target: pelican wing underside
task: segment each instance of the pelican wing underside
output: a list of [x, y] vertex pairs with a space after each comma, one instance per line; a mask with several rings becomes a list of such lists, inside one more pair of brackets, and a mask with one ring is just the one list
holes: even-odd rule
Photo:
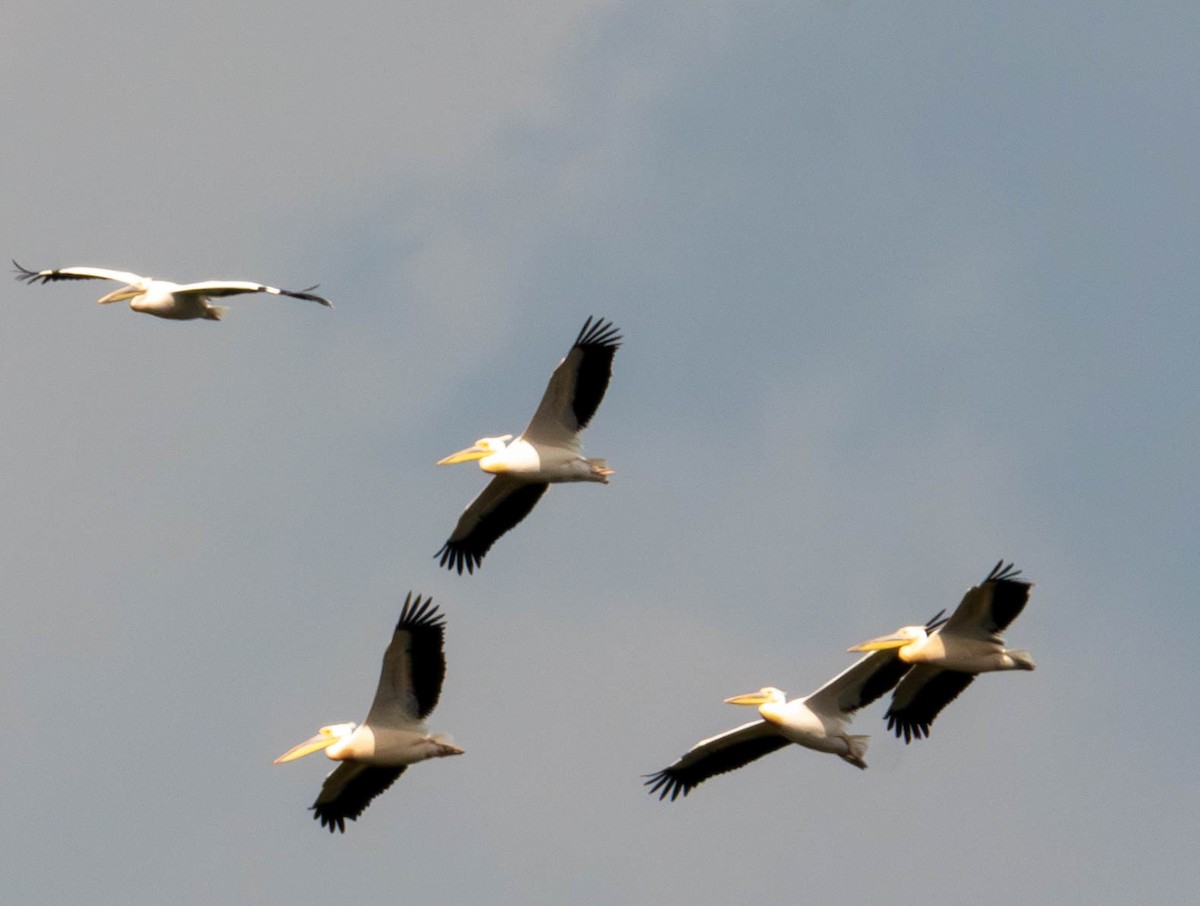
[[17, 280], [32, 284], [74, 280], [105, 279], [131, 285], [142, 285], [151, 279], [134, 273], [87, 266], [79, 266], [38, 271], [32, 271], [21, 266], [14, 259], [13, 263], [17, 270]]
[[660, 801], [667, 798], [673, 801], [680, 795], [687, 796], [694, 787], [711, 777], [737, 769], [790, 744], [788, 740], [782, 736], [767, 722], [760, 719], [698, 743], [675, 763], [653, 775], [646, 775], [645, 785], [651, 794], [658, 793]]
[[372, 800], [389, 788], [404, 771], [406, 766], [380, 767], [354, 762], [343, 762], [327, 776], [317, 799], [311, 808], [314, 812], [314, 818], [333, 833], [335, 829], [344, 833], [346, 820], [357, 820]]
[[967, 591], [958, 607], [945, 624], [944, 631], [969, 637], [980, 637], [992, 639], [1009, 626], [1022, 611], [1029, 599], [1032, 583], [1015, 578], [1021, 574], [1012, 564], [1006, 564], [1001, 559], [983, 582]]
[[906, 743], [929, 736], [931, 724], [941, 711], [972, 683], [975, 675], [941, 668], [930, 664], [918, 664], [911, 669], [898, 685], [885, 716], [888, 729], [893, 731], [897, 738], [903, 736]]
[[864, 656], [803, 700], [814, 711], [830, 715], [850, 715], [876, 700], [896, 686], [909, 667], [898, 656], [895, 649], [872, 652]]
[[434, 556], [440, 558], [440, 565], [462, 574], [464, 567], [470, 574], [481, 563], [484, 556], [496, 540], [526, 517], [547, 489], [549, 484], [521, 482], [507, 476], [499, 475], [492, 479], [482, 492], [466, 507], [449, 539]]
[[587, 427], [604, 396], [611, 377], [612, 360], [622, 340], [617, 328], [605, 320], [588, 317], [570, 351], [554, 370], [542, 399], [522, 437], [534, 444], [577, 447], [577, 432]]
[[444, 637], [445, 624], [443, 615], [428, 597], [415, 596], [410, 592], [406, 599], [391, 641], [385, 652], [377, 691], [365, 723], [374, 727], [405, 727], [425, 719], [438, 703], [445, 672]]

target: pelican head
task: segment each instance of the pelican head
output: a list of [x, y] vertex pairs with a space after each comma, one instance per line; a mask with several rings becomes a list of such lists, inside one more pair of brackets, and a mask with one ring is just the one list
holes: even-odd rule
[[757, 692], [740, 695], [726, 699], [725, 703], [740, 705], [759, 706], [766, 704], [783, 704], [786, 700], [786, 693], [774, 687], [765, 687]]
[[483, 459], [494, 454], [502, 452], [506, 449], [506, 444], [514, 438], [512, 434], [495, 437], [487, 437], [477, 440], [474, 445], [438, 461], [439, 466]]
[[867, 652], [903, 648], [913, 643], [923, 642], [927, 637], [927, 632], [924, 626], [905, 626], [890, 634], [865, 641], [849, 648], [849, 652]]
[[274, 760], [273, 764], [280, 764], [294, 760], [322, 749], [326, 749], [326, 755], [331, 758], [336, 759], [336, 753], [330, 754], [328, 748], [348, 737], [353, 733], [357, 725], [353, 722], [324, 726], [319, 730], [318, 734], [292, 748]]

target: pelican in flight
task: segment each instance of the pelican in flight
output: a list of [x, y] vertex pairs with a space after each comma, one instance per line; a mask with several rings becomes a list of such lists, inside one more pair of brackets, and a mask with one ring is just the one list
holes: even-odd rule
[[327, 307], [333, 307], [329, 300], [309, 292], [315, 285], [303, 291], [291, 291], [250, 281], [234, 281], [216, 280], [185, 284], [153, 279], [129, 272], [84, 266], [36, 271], [26, 269], [13, 260], [18, 273], [16, 279], [31, 284], [73, 280], [100, 279], [117, 281], [125, 286], [100, 298], [98, 305], [127, 300], [131, 309], [167, 319], [178, 320], [202, 319], [221, 320], [228, 307], [209, 305], [209, 299], [249, 293], [266, 293], [316, 302]]
[[1001, 559], [981, 584], [969, 589], [952, 615], [939, 627], [906, 626], [889, 635], [875, 638], [851, 647], [849, 651], [896, 651], [901, 661], [913, 667], [898, 684], [886, 713], [887, 727], [907, 742], [929, 736], [931, 723], [980, 673], [1007, 670], [1035, 670], [1035, 665], [1028, 650], [1006, 650], [1000, 633], [1021, 613], [1029, 598], [1032, 583], [1017, 579], [1021, 572]]
[[[864, 657], [805, 698], [788, 701], [784, 692], [773, 687], [726, 699], [729, 704], [758, 706], [760, 719], [697, 743], [675, 763], [646, 778], [645, 784], [651, 793], [673, 801], [710, 777], [737, 769], [792, 743], [814, 750], [837, 755], [850, 764], [861, 769], [868, 767], [864, 760], [869, 738], [865, 735], [850, 735], [847, 730], [853, 714], [891, 690], [909, 668], [892, 650], [880, 650]], [[943, 615], [939, 613], [927, 625], [932, 631]]]
[[291, 749], [273, 761], [277, 765], [323, 749], [328, 758], [341, 762], [326, 778], [312, 809], [323, 826], [345, 832], [345, 819], [356, 820], [374, 798], [386, 790], [413, 762], [463, 753], [444, 734], [429, 735], [423, 722], [438, 702], [445, 670], [443, 647], [444, 619], [430, 599], [408, 594], [391, 641], [385, 652], [379, 683], [369, 713], [361, 726], [351, 722], [322, 727], [318, 734]]
[[609, 382], [613, 357], [623, 338], [609, 321], [588, 317], [566, 357], [557, 365], [531, 422], [515, 441], [511, 435], [481, 438], [474, 445], [439, 461], [438, 466], [478, 460], [481, 470], [496, 476], [464, 510], [451, 536], [435, 556], [443, 567], [472, 574], [495, 541], [525, 518], [552, 483], [585, 481], [607, 483], [612, 472], [604, 460], [583, 457], [578, 434], [587, 426], [603, 398]]

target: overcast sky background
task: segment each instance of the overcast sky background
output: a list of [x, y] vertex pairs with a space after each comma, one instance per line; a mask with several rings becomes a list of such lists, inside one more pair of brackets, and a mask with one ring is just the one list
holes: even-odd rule
[[[318, 282], [336, 308], [262, 297], [235, 298], [226, 321], [172, 323], [93, 302], [112, 285], [0, 283], [0, 562], [3, 584], [0, 876], [11, 903], [734, 903], [738, 902], [1109, 903], [1189, 901], [1200, 883], [1195, 644], [1200, 636], [1199, 178], [1195, 4], [566, 2], [87, 4], [17, 0], [0, 35], [2, 254], [34, 269], [90, 263], [173, 279], [248, 278], [296, 289]], [[798, 747], [707, 783], [674, 804], [646, 796], [639, 778], [749, 715], [721, 699], [769, 684], [803, 696], [852, 662], [846, 646], [951, 606], [1003, 556], [1037, 585], [1007, 641], [1034, 653], [1037, 673], [985, 676], [939, 718], [931, 740], [905, 747], [885, 733], [880, 702], [854, 723], [873, 737], [866, 772]], [[439, 571], [432, 556], [485, 479], [473, 465], [437, 470], [435, 461], [482, 436], [520, 431], [587, 314], [611, 317], [627, 337], [584, 449], [617, 469], [610, 486], [556, 487], [470, 578]], [[448, 676], [431, 728], [451, 732], [467, 754], [414, 767], [341, 835], [329, 836], [307, 812], [331, 763], [319, 756], [273, 768], [272, 759], [325, 724], [364, 717], [393, 624], [408, 589], [431, 594], [447, 615]]]

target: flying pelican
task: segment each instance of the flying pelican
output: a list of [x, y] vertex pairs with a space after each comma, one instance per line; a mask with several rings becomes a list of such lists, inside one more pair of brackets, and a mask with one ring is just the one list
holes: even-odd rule
[[[758, 706], [761, 718], [698, 743], [672, 765], [648, 777], [645, 782], [651, 794], [658, 793], [660, 801], [668, 797], [673, 801], [710, 777], [737, 769], [792, 743], [818, 751], [835, 754], [860, 769], [867, 768], [864, 758], [869, 738], [864, 735], [848, 735], [848, 726], [854, 712], [871, 703], [894, 687], [908, 668], [892, 650], [870, 653], [805, 698], [788, 701], [785, 693], [774, 687], [726, 699], [729, 704]], [[937, 626], [942, 616], [941, 611], [927, 623], [930, 629]]]
[[383, 661], [379, 684], [368, 715], [361, 725], [350, 722], [322, 727], [316, 735], [279, 756], [273, 763], [282, 764], [324, 748], [326, 757], [341, 762], [324, 780], [322, 790], [311, 808], [322, 826], [345, 832], [345, 819], [356, 820], [374, 798], [386, 790], [405, 770], [407, 766], [426, 759], [461, 754], [464, 750], [452, 744], [444, 734], [428, 735], [423, 721], [437, 704], [445, 671], [443, 647], [444, 618], [428, 597], [423, 600], [409, 592]]
[[952, 615], [934, 631], [918, 626], [904, 626], [891, 635], [875, 638], [851, 647], [850, 652], [894, 650], [905, 664], [914, 665], [897, 686], [885, 717], [898, 739], [902, 734], [906, 743], [930, 735], [930, 726], [939, 713], [965, 689], [979, 673], [1006, 670], [1035, 670], [1035, 665], [1028, 650], [1006, 650], [1000, 633], [1019, 615], [1029, 599], [1032, 583], [1019, 580], [1020, 571], [1000, 560], [980, 585], [970, 588]]
[[474, 445], [439, 461], [438, 466], [477, 460], [482, 470], [495, 476], [479, 496], [466, 507], [449, 539], [437, 553], [442, 567], [472, 574], [495, 541], [525, 518], [552, 483], [586, 481], [606, 483], [612, 472], [604, 460], [583, 457], [578, 434], [587, 426], [603, 398], [609, 382], [613, 357], [623, 338], [609, 321], [588, 317], [567, 356], [557, 365], [531, 422], [515, 441], [511, 435], [481, 438]]
[[209, 305], [210, 298], [251, 293], [266, 293], [316, 302], [327, 307], [333, 307], [329, 300], [309, 292], [314, 286], [302, 291], [289, 291], [255, 282], [219, 280], [182, 284], [159, 280], [128, 272], [84, 266], [37, 271], [28, 270], [13, 260], [18, 272], [15, 279], [33, 284], [72, 280], [97, 279], [113, 280], [126, 285], [96, 301], [101, 304], [128, 300], [131, 309], [167, 319], [179, 320], [202, 319], [221, 320], [228, 307]]

